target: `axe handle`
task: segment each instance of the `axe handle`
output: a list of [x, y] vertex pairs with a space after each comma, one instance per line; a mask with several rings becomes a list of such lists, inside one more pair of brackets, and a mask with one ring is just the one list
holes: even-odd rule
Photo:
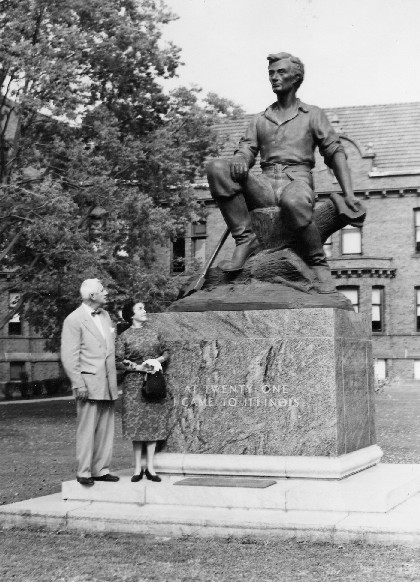
[[188, 286], [184, 292], [182, 297], [186, 297], [191, 294], [201, 289], [205, 281], [206, 276], [209, 270], [220, 250], [224, 244], [230, 232], [229, 228], [226, 228], [216, 246], [201, 272], [193, 280]]

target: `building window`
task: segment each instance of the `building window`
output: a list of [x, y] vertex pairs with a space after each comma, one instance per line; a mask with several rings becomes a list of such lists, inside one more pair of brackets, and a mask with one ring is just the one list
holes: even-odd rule
[[416, 288], [415, 293], [416, 291], [416, 331], [420, 332], [420, 288]]
[[414, 379], [416, 380], [420, 380], [420, 360], [414, 360]]
[[379, 286], [372, 286], [372, 332], [384, 332], [384, 291], [383, 287]]
[[325, 240], [325, 241], [323, 246], [326, 257], [329, 258], [332, 256], [332, 235]]
[[10, 362], [10, 381], [22, 381], [26, 375], [25, 370], [25, 362]]
[[355, 311], [355, 312], [359, 312], [359, 287], [353, 286], [338, 286], [337, 288], [343, 295], [349, 299], [352, 304]]
[[206, 237], [207, 235], [207, 225], [205, 220], [200, 220], [193, 223], [192, 222], [191, 231], [191, 236], [194, 237]]
[[374, 364], [374, 371], [376, 380], [382, 380], [386, 379], [387, 375], [387, 368], [386, 364], [387, 364], [385, 359], [375, 359]]
[[418, 209], [414, 209], [414, 215], [415, 235], [415, 251], [419, 253], [420, 253], [420, 208], [416, 208]]
[[172, 242], [172, 269], [171, 269], [173, 273], [181, 273], [185, 271], [185, 237], [179, 237]]
[[201, 221], [194, 222], [191, 227], [191, 247], [192, 259], [199, 261], [204, 265], [206, 253], [206, 248], [207, 226], [205, 220], [199, 220]]
[[350, 225], [346, 225], [341, 231], [341, 254], [362, 254], [362, 242], [361, 229]]
[[[22, 325], [20, 313], [16, 313], [9, 321], [8, 326], [8, 335], [22, 335]], [[20, 293], [9, 293], [9, 309], [13, 309], [16, 306], [20, 299]]]

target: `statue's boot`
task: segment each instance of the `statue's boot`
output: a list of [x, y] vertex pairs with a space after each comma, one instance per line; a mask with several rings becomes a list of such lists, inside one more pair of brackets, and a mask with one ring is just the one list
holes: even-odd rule
[[316, 279], [315, 283], [317, 291], [324, 294], [334, 293], [336, 290], [335, 284], [326, 258], [319, 232], [316, 224], [312, 221], [310, 224], [299, 232], [301, 244], [305, 250], [305, 257], [308, 265], [314, 274]]
[[240, 194], [232, 198], [218, 198], [218, 205], [231, 234], [235, 241], [236, 247], [230, 260], [219, 263], [219, 267], [226, 272], [233, 272], [241, 270], [247, 259], [257, 252], [260, 247], [259, 241], [252, 230], [251, 218], [244, 199]]

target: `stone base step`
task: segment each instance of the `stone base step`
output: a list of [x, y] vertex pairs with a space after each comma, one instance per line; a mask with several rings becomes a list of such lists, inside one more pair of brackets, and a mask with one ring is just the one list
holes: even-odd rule
[[96, 482], [92, 487], [81, 486], [77, 481], [68, 481], [62, 483], [62, 499], [69, 501], [83, 501], [93, 503], [109, 503], [121, 508], [126, 504], [163, 506], [162, 505], [209, 508], [266, 509], [286, 511], [358, 512], [377, 513], [384, 513], [404, 502], [420, 491], [420, 465], [387, 465], [383, 464], [368, 469], [339, 481], [329, 481], [305, 479], [277, 479], [275, 484], [266, 488], [222, 487], [200, 486], [173, 486], [178, 482], [184, 479], [183, 475], [162, 475], [162, 483], [151, 482], [144, 479], [137, 483], [130, 483], [131, 472], [125, 471], [120, 474], [121, 480], [117, 483]]
[[378, 445], [371, 445], [349, 453], [338, 456], [292, 456], [258, 455], [210, 454], [170, 453], [161, 452], [156, 455], [155, 468], [159, 473], [192, 475], [202, 475], [256, 477], [300, 478], [317, 479], [342, 479], [379, 463], [384, 454]]
[[44, 497], [32, 499], [0, 507], [0, 526], [4, 529], [11, 527], [41, 527], [53, 530], [84, 531], [103, 533], [126, 533], [165, 536], [179, 536], [186, 535], [206, 537], [223, 536], [259, 536], [343, 544], [349, 542], [386, 545], [395, 544], [420, 547], [420, 493], [414, 496], [386, 513], [325, 511], [306, 511], [205, 507], [174, 505], [141, 505], [137, 503], [120, 503], [77, 501], [64, 501], [59, 493]]

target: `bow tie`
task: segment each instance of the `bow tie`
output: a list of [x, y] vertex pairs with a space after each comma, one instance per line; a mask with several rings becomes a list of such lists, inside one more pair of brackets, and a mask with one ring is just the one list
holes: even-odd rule
[[102, 309], [99, 309], [99, 308], [91, 312], [91, 315], [94, 316], [99, 315], [102, 311]]

